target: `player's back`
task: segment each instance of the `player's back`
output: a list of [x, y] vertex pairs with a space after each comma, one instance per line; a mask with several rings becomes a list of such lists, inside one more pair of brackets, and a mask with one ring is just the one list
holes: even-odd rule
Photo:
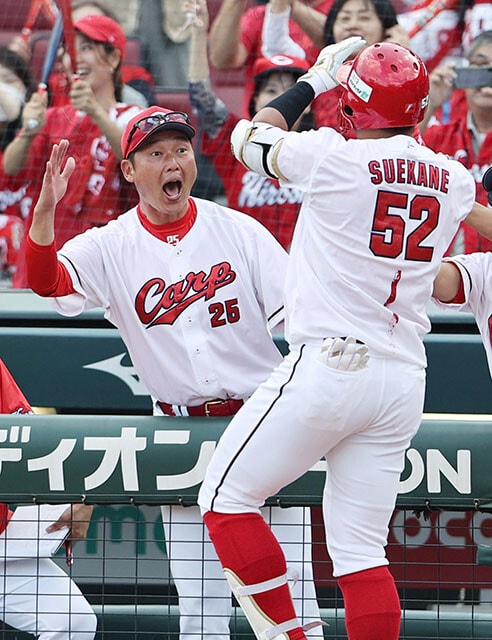
[[286, 307], [288, 320], [287, 337], [291, 343], [300, 343], [330, 336], [353, 335], [368, 344], [375, 353], [395, 356], [419, 363], [426, 362], [421, 338], [430, 327], [425, 311], [440, 262], [461, 221], [471, 210], [474, 198], [474, 183], [462, 166], [420, 145], [411, 137], [402, 135], [384, 139], [342, 141], [330, 130], [324, 129], [312, 148], [306, 136], [303, 144], [309, 151], [304, 153], [313, 159], [307, 197], [301, 211], [292, 246], [287, 283]]

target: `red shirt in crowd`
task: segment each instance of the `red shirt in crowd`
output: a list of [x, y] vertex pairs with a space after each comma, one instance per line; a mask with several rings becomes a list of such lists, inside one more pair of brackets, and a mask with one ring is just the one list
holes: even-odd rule
[[[481, 184], [483, 174], [492, 164], [492, 131], [486, 136], [480, 148], [478, 155], [474, 152], [471, 133], [467, 123], [468, 112], [461, 111], [451, 122], [428, 127], [423, 135], [424, 143], [436, 152], [441, 152], [454, 158], [463, 164], [470, 172], [475, 179], [477, 191], [477, 201], [487, 206], [487, 195]], [[492, 242], [480, 235], [472, 228], [464, 224], [463, 228], [464, 238], [464, 250], [466, 254], [478, 251], [492, 251]]]
[[[57, 249], [69, 239], [93, 226], [102, 226], [136, 204], [137, 196], [133, 186], [126, 182], [121, 172], [119, 159], [115, 156], [108, 141], [90, 116], [78, 111], [71, 104], [61, 107], [49, 108], [46, 113], [46, 122], [42, 130], [34, 139], [29, 152], [28, 164], [24, 172], [30, 180], [24, 199], [28, 215], [26, 223], [26, 234], [30, 227], [32, 216], [32, 208], [37, 199], [42, 182], [45, 166], [53, 145], [64, 138], [70, 140], [69, 154], [74, 157], [76, 167], [69, 184], [67, 193], [57, 207], [55, 226]], [[141, 107], [120, 104], [110, 113], [110, 117], [123, 129], [129, 119], [141, 110]], [[21, 250], [20, 258], [13, 282], [15, 288], [27, 287], [24, 258], [24, 251]]]
[[302, 194], [299, 190], [288, 187], [281, 187], [278, 180], [267, 178], [247, 169], [235, 159], [230, 150], [230, 139], [231, 133], [239, 118], [231, 113], [216, 138], [212, 139], [204, 132], [202, 142], [202, 152], [209, 157], [224, 185], [228, 206], [252, 216], [265, 226], [275, 237], [285, 249], [289, 250], [295, 225], [302, 200]]

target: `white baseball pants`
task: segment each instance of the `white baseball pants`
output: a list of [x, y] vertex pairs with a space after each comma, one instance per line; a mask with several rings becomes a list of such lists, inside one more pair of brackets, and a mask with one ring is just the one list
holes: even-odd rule
[[[232, 606], [231, 591], [214, 548], [210, 540], [198, 507], [162, 506], [161, 511], [171, 572], [178, 592], [180, 615], [180, 640], [228, 640]], [[299, 619], [304, 623], [320, 619], [311, 563], [311, 542], [310, 509], [301, 507], [273, 507], [260, 510], [279, 539], [287, 560], [288, 569], [298, 576], [298, 582], [290, 582], [292, 595]], [[322, 627], [315, 627], [306, 634], [312, 640], [323, 638]]]
[[97, 620], [96, 615], [76, 584], [54, 561], [48, 558], [29, 558], [7, 561], [0, 561], [0, 619], [16, 629], [27, 632], [42, 640], [92, 640], [96, 634]]
[[425, 369], [397, 359], [371, 357], [366, 368], [355, 372], [334, 370], [317, 360], [322, 342], [294, 349], [234, 417], [222, 436], [208, 469], [199, 496], [202, 512], [212, 510], [221, 513], [258, 512], [265, 500], [301, 476], [324, 456], [327, 462], [327, 473], [323, 501], [324, 520], [328, 550], [334, 566], [334, 575], [339, 576], [387, 564], [385, 553], [389, 522], [394, 509], [405, 452], [420, 424], [425, 390]]

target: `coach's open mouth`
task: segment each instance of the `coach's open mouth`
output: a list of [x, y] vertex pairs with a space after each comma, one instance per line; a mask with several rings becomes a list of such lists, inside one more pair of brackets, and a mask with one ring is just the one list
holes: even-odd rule
[[182, 181], [171, 181], [163, 185], [163, 190], [168, 197], [174, 199], [179, 198], [182, 190]]

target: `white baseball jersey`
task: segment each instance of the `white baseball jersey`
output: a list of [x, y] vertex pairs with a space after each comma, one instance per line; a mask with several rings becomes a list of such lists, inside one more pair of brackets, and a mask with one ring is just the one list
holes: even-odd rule
[[393, 356], [421, 365], [426, 363], [422, 337], [431, 328], [425, 309], [431, 295], [433, 280], [438, 271], [440, 262], [460, 223], [472, 209], [475, 196], [475, 184], [467, 170], [460, 164], [419, 144], [411, 137], [402, 135], [384, 139], [346, 140], [332, 129], [322, 128], [316, 131], [286, 133], [277, 158], [277, 165], [286, 185], [297, 187], [307, 193], [302, 206], [292, 244], [286, 282], [286, 337], [291, 345], [318, 342], [320, 338], [352, 335], [367, 344], [373, 354]]
[[118, 328], [138, 374], [154, 399], [173, 404], [193, 406], [215, 397], [247, 398], [281, 360], [281, 355], [273, 342], [269, 331], [283, 318], [283, 279], [286, 268], [287, 254], [269, 232], [252, 218], [209, 201], [194, 198], [197, 208], [197, 218], [192, 228], [176, 246], [164, 243], [143, 228], [135, 208], [103, 227], [93, 228], [66, 243], [58, 255], [71, 275], [76, 294], [54, 299], [54, 305], [60, 313], [71, 316], [93, 307], [104, 307], [106, 319]]
[[[155, 399], [173, 404], [192, 406], [214, 397], [248, 398], [282, 360], [269, 331], [283, 319], [283, 283], [288, 255], [270, 233], [252, 217], [195, 197], [197, 217], [192, 228], [176, 246], [165, 243], [146, 231], [139, 220], [136, 209], [132, 209], [104, 227], [91, 229], [66, 243], [58, 254], [71, 275], [77, 293], [53, 300], [61, 314], [75, 315], [86, 309], [102, 305], [105, 317], [119, 329], [139, 376]], [[231, 609], [231, 594], [219, 561], [204, 529], [198, 507], [162, 506], [161, 510], [173, 579], [178, 589], [180, 608], [180, 640], [212, 636], [220, 640], [228, 640]], [[298, 507], [287, 509], [273, 508], [270, 513], [290, 566], [297, 569], [302, 579], [293, 593], [299, 611], [307, 620], [318, 619], [319, 614], [310, 558], [310, 509]], [[309, 636], [322, 638], [322, 632], [315, 630]]]
[[466, 312], [471, 312], [474, 316], [481, 335], [486, 352], [489, 369], [492, 377], [492, 296], [490, 292], [490, 284], [492, 280], [492, 253], [484, 252], [455, 256], [448, 260], [458, 267], [461, 274], [464, 287], [465, 302], [460, 304], [454, 303], [444, 303], [434, 298], [433, 301], [440, 307]]

